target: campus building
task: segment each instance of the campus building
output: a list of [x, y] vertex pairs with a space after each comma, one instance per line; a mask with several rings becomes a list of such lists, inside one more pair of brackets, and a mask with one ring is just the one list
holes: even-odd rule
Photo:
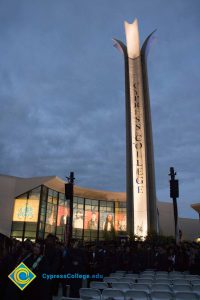
[[[61, 240], [65, 240], [67, 216], [69, 216], [69, 201], [65, 201], [65, 181], [58, 177], [54, 176], [27, 178], [22, 178], [4, 175], [0, 175], [0, 206], [1, 210], [0, 227], [0, 233], [9, 237], [11, 236], [21, 240], [28, 238], [32, 240], [39, 238], [44, 238], [50, 233], [54, 234]], [[73, 211], [73, 228], [72, 237], [77, 239], [90, 241], [93, 240], [103, 240], [114, 235], [126, 235], [127, 224], [126, 223], [126, 193], [104, 191], [74, 186]], [[165, 202], [157, 202], [158, 215], [159, 219], [158, 225], [160, 233], [164, 235], [174, 235], [174, 231], [173, 208], [171, 203]], [[179, 218], [179, 224], [183, 234], [183, 239], [194, 240], [200, 236], [200, 223], [198, 219], [187, 219]]]

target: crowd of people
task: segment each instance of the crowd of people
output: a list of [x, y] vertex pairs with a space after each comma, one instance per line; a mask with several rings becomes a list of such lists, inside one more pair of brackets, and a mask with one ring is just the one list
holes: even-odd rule
[[[124, 270], [135, 273], [139, 273], [148, 268], [157, 270], [170, 271], [174, 270], [183, 271], [188, 271], [192, 274], [200, 274], [200, 245], [193, 242], [181, 242], [177, 245], [174, 241], [161, 241], [153, 239], [146, 239], [146, 241], [129, 241], [124, 239], [116, 241], [104, 241], [85, 243], [78, 241], [74, 241], [68, 246], [61, 242], [53, 235], [49, 234], [45, 240], [38, 240], [34, 243], [27, 239], [23, 242], [13, 239], [0, 244], [0, 299], [4, 300], [33, 299], [51, 300], [54, 295], [57, 295], [59, 283], [63, 285], [63, 295], [66, 294], [65, 286], [70, 284], [70, 297], [79, 297], [79, 289], [82, 285], [82, 279], [78, 278], [74, 279], [56, 279], [49, 281], [42, 278], [42, 274], [77, 274], [99, 274], [105, 276], [117, 270]], [[22, 292], [7, 276], [22, 262], [36, 274], [36, 279]]]

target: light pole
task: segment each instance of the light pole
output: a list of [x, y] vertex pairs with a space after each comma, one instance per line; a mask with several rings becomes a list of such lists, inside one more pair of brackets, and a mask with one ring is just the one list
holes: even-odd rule
[[175, 238], [177, 242], [178, 236], [178, 230], [177, 226], [178, 222], [178, 214], [177, 203], [177, 199], [179, 196], [179, 182], [176, 178], [175, 180], [176, 172], [174, 172], [174, 168], [172, 167], [170, 167], [170, 171], [169, 176], [171, 177], [170, 182], [170, 198], [174, 199], [173, 200], [174, 217], [175, 227]]
[[72, 237], [73, 223], [73, 193], [74, 177], [74, 172], [70, 172], [70, 176], [68, 177], [66, 177], [68, 181], [65, 185], [65, 196], [66, 200], [69, 200], [70, 204], [70, 216], [67, 221], [66, 227], [65, 231], [66, 230], [67, 237], [65, 242], [66, 242], [67, 245], [69, 245]]

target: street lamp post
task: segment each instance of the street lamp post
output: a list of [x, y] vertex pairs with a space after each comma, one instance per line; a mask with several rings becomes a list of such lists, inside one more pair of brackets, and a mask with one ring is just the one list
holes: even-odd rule
[[175, 227], [175, 238], [177, 242], [178, 236], [178, 227], [177, 229], [178, 221], [178, 214], [177, 203], [177, 199], [179, 196], [179, 182], [176, 178], [175, 180], [176, 173], [173, 167], [170, 167], [170, 171], [169, 176], [171, 177], [170, 182], [170, 198], [174, 199], [173, 200], [174, 217]]
[[66, 177], [68, 182], [65, 185], [65, 196], [66, 200], [69, 200], [70, 206], [70, 215], [67, 221], [66, 228], [66, 232], [67, 236], [66, 240], [66, 244], [69, 245], [72, 237], [73, 223], [73, 193], [74, 179], [74, 172], [70, 172], [70, 176], [68, 177]]

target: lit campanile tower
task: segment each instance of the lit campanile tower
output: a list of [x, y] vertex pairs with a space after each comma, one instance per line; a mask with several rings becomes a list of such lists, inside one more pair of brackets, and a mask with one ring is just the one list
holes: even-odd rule
[[146, 61], [149, 47], [153, 39], [153, 33], [148, 36], [140, 50], [138, 25], [137, 18], [132, 24], [125, 22], [126, 47], [121, 41], [114, 39], [114, 46], [123, 53], [125, 62], [125, 83], [126, 105], [126, 182], [127, 204], [127, 230], [129, 234], [133, 234], [145, 237], [149, 231], [157, 231], [157, 209], [156, 202], [155, 179], [154, 161], [151, 118], [148, 83], [147, 68], [147, 63]]

